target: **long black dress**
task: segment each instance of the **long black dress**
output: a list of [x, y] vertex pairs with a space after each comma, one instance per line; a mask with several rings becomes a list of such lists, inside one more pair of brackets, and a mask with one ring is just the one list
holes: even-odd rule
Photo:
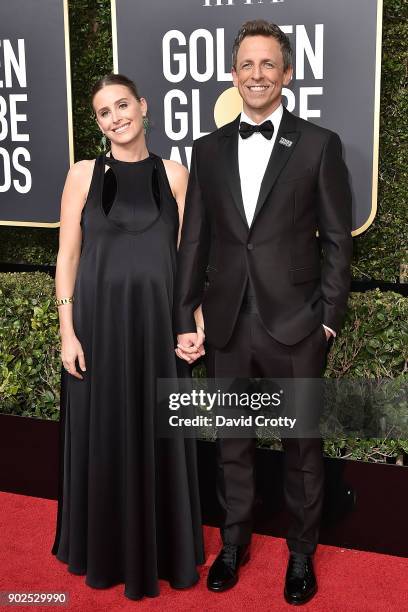
[[158, 578], [168, 580], [175, 589], [191, 586], [198, 580], [196, 565], [203, 563], [203, 552], [194, 440], [155, 438], [156, 378], [177, 378], [172, 327], [172, 307], [178, 225], [177, 204], [172, 195], [162, 160], [151, 153], [148, 158], [137, 162], [125, 162], [101, 155], [96, 159], [90, 190], [82, 215], [83, 242], [74, 293], [73, 318], [75, 332], [83, 347], [87, 368], [82, 382], [63, 371], [61, 391], [61, 467], [56, 536], [52, 551], [75, 574], [86, 574], [86, 584], [97, 589], [120, 583], [125, 583], [125, 596], [131, 599], [159, 595]]

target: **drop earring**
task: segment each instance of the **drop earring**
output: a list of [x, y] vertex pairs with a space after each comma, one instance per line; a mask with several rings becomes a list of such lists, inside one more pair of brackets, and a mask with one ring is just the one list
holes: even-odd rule
[[103, 152], [106, 152], [107, 148], [107, 139], [105, 134], [103, 134], [101, 138], [100, 144], [100, 148], [101, 148]]
[[145, 136], [149, 127], [149, 120], [147, 116], [143, 116], [143, 124], [144, 132]]

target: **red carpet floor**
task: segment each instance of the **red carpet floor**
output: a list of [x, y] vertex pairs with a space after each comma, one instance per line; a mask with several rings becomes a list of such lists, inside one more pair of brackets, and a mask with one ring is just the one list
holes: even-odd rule
[[[94, 590], [84, 585], [84, 577], [69, 574], [65, 565], [57, 560], [50, 552], [54, 537], [56, 502], [37, 498], [4, 493], [0, 493], [0, 591], [35, 592], [68, 592], [70, 599], [68, 606], [14, 606], [14, 609], [35, 611], [55, 609], [86, 612], [90, 611], [143, 610], [172, 610], [178, 612], [228, 610], [253, 612], [258, 611], [292, 611], [296, 608], [285, 603], [282, 595], [287, 556], [285, 540], [262, 536], [254, 536], [251, 562], [242, 569], [240, 582], [233, 590], [218, 594], [208, 592], [205, 585], [208, 568], [214, 558], [220, 543], [217, 529], [205, 528], [207, 561], [201, 572], [201, 581], [197, 586], [186, 591], [174, 591], [163, 582], [160, 597], [134, 602], [123, 597], [123, 586], [119, 585], [106, 590]], [[315, 567], [320, 589], [313, 601], [301, 608], [306, 611], [333, 612], [408, 612], [408, 559], [325, 546], [319, 546], [315, 559]]]

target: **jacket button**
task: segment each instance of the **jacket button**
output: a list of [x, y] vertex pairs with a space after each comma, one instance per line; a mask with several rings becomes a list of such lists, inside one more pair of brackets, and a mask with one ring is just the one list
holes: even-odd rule
[[247, 249], [249, 250], [253, 250], [254, 247], [252, 243], [248, 243], [247, 245]]

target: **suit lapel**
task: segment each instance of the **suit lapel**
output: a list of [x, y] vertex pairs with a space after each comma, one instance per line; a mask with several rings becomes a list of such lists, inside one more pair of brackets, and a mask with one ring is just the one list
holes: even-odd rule
[[221, 155], [223, 162], [223, 170], [226, 181], [238, 211], [245, 225], [246, 229], [249, 227], [245, 213], [242, 197], [238, 160], [238, 143], [240, 114], [236, 119], [225, 127], [220, 143], [221, 149]]
[[300, 134], [296, 129], [295, 117], [285, 109], [284, 110], [282, 118], [274, 146], [262, 181], [255, 211], [251, 227], [254, 223], [256, 218], [263, 206], [279, 175], [288, 161], [297, 143]]

